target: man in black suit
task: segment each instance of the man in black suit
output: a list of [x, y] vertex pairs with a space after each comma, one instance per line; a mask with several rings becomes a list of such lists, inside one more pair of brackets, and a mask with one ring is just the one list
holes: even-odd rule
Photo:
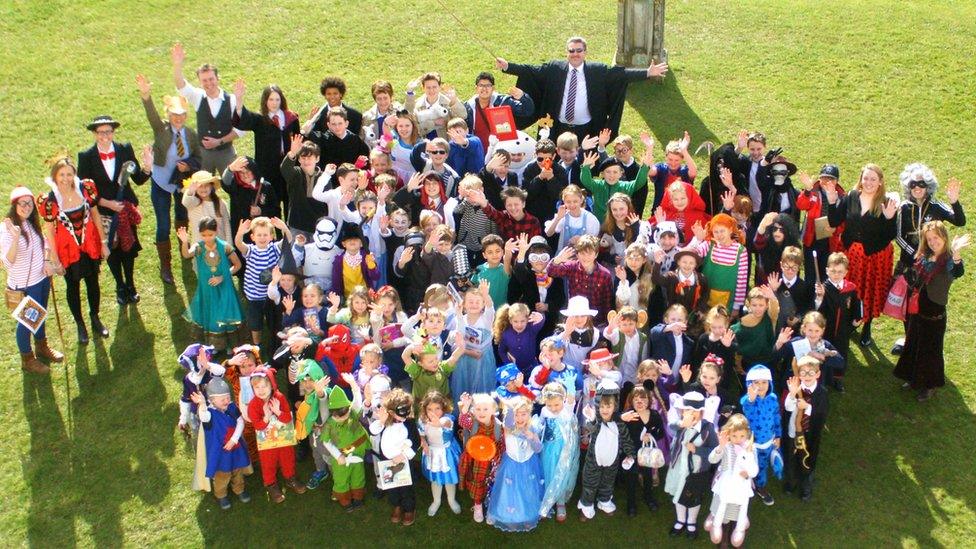
[[[129, 184], [118, 186], [119, 176], [124, 164], [129, 161], [135, 162], [135, 172], [129, 177], [140, 186], [149, 179], [152, 162], [152, 148], [143, 151], [144, 161], [141, 168], [130, 143], [118, 143], [114, 141], [115, 130], [121, 125], [111, 117], [103, 115], [95, 118], [86, 128], [94, 133], [95, 144], [78, 155], [78, 177], [83, 180], [92, 179], [98, 191], [98, 208], [103, 222], [108, 224], [104, 233], [108, 236], [111, 223], [116, 222], [116, 234], [109, 246], [110, 252], [107, 262], [116, 283], [117, 302], [121, 305], [139, 302], [139, 296], [135, 288], [133, 275], [135, 258], [141, 248], [135, 226], [130, 224], [131, 231], [124, 240], [119, 232], [119, 221], [114, 221], [118, 215], [129, 216], [139, 201]], [[128, 249], [123, 249], [123, 239]], [[128, 209], [129, 213], [121, 213]]]
[[734, 174], [737, 180], [744, 180], [748, 185], [748, 193], [753, 202], [753, 208], [754, 214], [763, 211], [763, 199], [768, 195], [772, 185], [772, 177], [770, 173], [770, 160], [780, 153], [782, 149], [766, 152], [766, 137], [760, 132], [750, 133], [743, 129], [738, 136], [737, 149], [739, 153], [739, 162]]
[[575, 133], [581, 143], [587, 135], [597, 135], [603, 128], [610, 128], [613, 137], [618, 133], [628, 83], [665, 75], [668, 68], [666, 63], [652, 64], [646, 69], [632, 69], [621, 67], [609, 67], [603, 63], [586, 63], [586, 41], [581, 37], [571, 37], [566, 41], [567, 61], [553, 61], [537, 66], [510, 63], [502, 58], [496, 58], [496, 67], [504, 72], [518, 76], [517, 86], [534, 98], [540, 98], [535, 102], [536, 110], [530, 123], [547, 114], [555, 120], [551, 134], [555, 139], [566, 130]]

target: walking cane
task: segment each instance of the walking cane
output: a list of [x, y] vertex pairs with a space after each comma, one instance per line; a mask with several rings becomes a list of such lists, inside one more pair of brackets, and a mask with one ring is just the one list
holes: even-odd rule
[[[66, 342], [63, 333], [63, 329], [58, 304], [57, 296], [55, 290], [55, 278], [53, 275], [49, 277], [51, 281], [50, 286], [51, 301], [54, 305], [55, 318], [58, 330], [61, 349], [67, 351]], [[68, 419], [67, 423], [69, 440], [72, 440], [72, 427], [73, 423], [70, 390], [70, 382], [68, 374], [68, 364], [67, 355], [65, 355], [65, 359], [62, 364], [64, 369], [66, 395], [68, 404], [67, 409]], [[68, 461], [73, 463], [73, 460]]]

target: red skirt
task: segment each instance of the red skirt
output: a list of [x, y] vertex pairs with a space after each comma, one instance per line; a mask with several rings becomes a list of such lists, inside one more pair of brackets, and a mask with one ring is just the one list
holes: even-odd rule
[[854, 243], [848, 248], [846, 253], [849, 261], [849, 271], [846, 278], [855, 285], [858, 296], [863, 305], [863, 314], [865, 322], [881, 315], [892, 282], [893, 264], [893, 247], [890, 243], [881, 251], [867, 256], [861, 243]]

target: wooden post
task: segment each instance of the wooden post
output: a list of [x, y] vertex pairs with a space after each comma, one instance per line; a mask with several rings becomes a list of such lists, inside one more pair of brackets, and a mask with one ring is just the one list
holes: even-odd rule
[[619, 66], [645, 68], [653, 62], [667, 62], [667, 53], [664, 44], [665, 0], [618, 0], [617, 39], [617, 48], [614, 63]]

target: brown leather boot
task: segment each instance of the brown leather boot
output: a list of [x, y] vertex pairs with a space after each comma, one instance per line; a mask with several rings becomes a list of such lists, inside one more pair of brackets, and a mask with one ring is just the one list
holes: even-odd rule
[[274, 503], [281, 503], [285, 500], [285, 496], [280, 487], [275, 483], [266, 487], [269, 495], [270, 500]]
[[33, 352], [28, 352], [26, 353], [21, 353], [22, 365], [23, 370], [31, 373], [42, 374], [50, 374], [50, 368], [38, 360], [35, 356]]
[[172, 252], [171, 243], [168, 241], [156, 243], [157, 252], [160, 263], [160, 276], [164, 284], [174, 285], [174, 281], [172, 271]]
[[415, 519], [415, 512], [411, 511], [409, 512], [404, 512], [403, 515], [402, 526], [410, 526], [414, 523]]
[[38, 358], [43, 358], [52, 362], [61, 363], [64, 359], [64, 355], [59, 351], [50, 348], [46, 339], [36, 339], [35, 344], [36, 354]]
[[286, 487], [292, 490], [297, 494], [304, 494], [307, 490], [306, 486], [302, 483], [297, 482], [296, 477], [291, 477], [293, 478], [286, 479], [285, 482]]
[[394, 507], [391, 515], [390, 519], [392, 523], [397, 524], [401, 522], [401, 507]]

